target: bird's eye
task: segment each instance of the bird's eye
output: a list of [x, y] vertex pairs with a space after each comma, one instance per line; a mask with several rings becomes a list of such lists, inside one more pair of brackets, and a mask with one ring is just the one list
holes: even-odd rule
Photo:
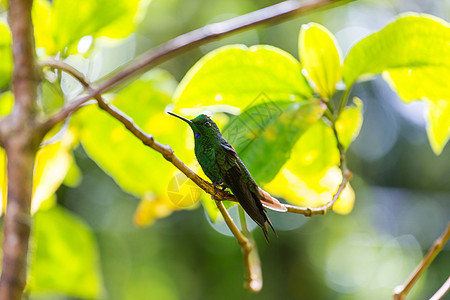
[[207, 121], [207, 122], [204, 123], [204, 126], [209, 127], [211, 127], [211, 123]]

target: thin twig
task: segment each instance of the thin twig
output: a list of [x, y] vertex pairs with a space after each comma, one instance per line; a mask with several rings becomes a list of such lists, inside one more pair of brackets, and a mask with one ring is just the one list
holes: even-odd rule
[[247, 29], [261, 24], [279, 21], [315, 10], [333, 4], [337, 4], [346, 3], [354, 0], [318, 0], [307, 3], [296, 1], [286, 1], [221, 22], [210, 24], [179, 36], [165, 43], [146, 52], [118, 71], [114, 75], [102, 82], [94, 89], [63, 107], [60, 111], [51, 116], [47, 121], [46, 125], [51, 127], [60, 122], [73, 112], [79, 108], [83, 103], [97, 95], [110, 90], [119, 84], [167, 60], [175, 55], [211, 41], [241, 30]]
[[[242, 217], [241, 219], [242, 233], [236, 226], [228, 212], [225, 208], [221, 200], [215, 200], [216, 204], [226, 223], [230, 230], [237, 240], [242, 249], [246, 274], [246, 279], [244, 283], [244, 287], [250, 291], [255, 292], [259, 292], [262, 288], [263, 284], [262, 277], [261, 265], [256, 245], [254, 241], [250, 235], [245, 235], [244, 232], [248, 232], [245, 226], [244, 230], [245, 223], [242, 222]], [[241, 210], [241, 207], [238, 208]]]
[[431, 300], [439, 300], [443, 298], [447, 293], [450, 289], [450, 277], [448, 277], [448, 278], [444, 283], [438, 290], [430, 299]]
[[420, 276], [430, 264], [436, 256], [442, 249], [447, 242], [450, 237], [450, 221], [445, 230], [441, 236], [435, 241], [430, 249], [423, 259], [403, 285], [397, 286], [394, 290], [394, 300], [401, 300], [405, 298], [407, 294]]

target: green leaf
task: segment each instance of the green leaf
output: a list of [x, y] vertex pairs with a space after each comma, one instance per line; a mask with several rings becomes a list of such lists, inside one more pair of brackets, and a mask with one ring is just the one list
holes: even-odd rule
[[5, 21], [0, 19], [0, 89], [2, 89], [9, 84], [12, 72], [13, 64], [11, 48], [11, 34], [8, 26]]
[[255, 180], [260, 184], [266, 183], [272, 180], [281, 168], [290, 157], [291, 150], [301, 135], [322, 116], [325, 108], [319, 101], [313, 100], [298, 102], [265, 102], [250, 108], [238, 116], [232, 118], [223, 130], [224, 137], [234, 146], [239, 156], [250, 171]]
[[439, 155], [448, 141], [450, 137], [450, 97], [445, 100], [431, 101], [427, 101], [428, 108], [427, 121], [428, 121], [427, 128], [427, 132], [431, 147], [435, 154]]
[[387, 70], [402, 68], [441, 67], [450, 67], [450, 49], [449, 45], [450, 37], [450, 28], [448, 23], [441, 19], [429, 15], [408, 13], [401, 16], [381, 30], [365, 38], [356, 44], [350, 51], [344, 62], [343, 71], [343, 77], [346, 84], [350, 87], [362, 74], [375, 74]]
[[38, 47], [46, 48], [47, 54], [51, 55], [63, 50], [68, 47], [74, 46], [82, 37], [90, 35], [95, 37], [102, 36], [113, 38], [122, 38], [128, 36], [133, 32], [149, 1], [147, 0], [100, 0], [94, 1], [82, 0], [78, 1], [62, 0], [54, 0], [51, 5], [48, 0], [36, 0], [33, 9], [33, 16], [35, 20], [36, 43]]
[[14, 103], [14, 97], [12, 92], [10, 91], [6, 91], [8, 92], [1, 93], [0, 96], [0, 117], [2, 117], [8, 115], [11, 111], [13, 107]]
[[[291, 204], [309, 207], [318, 207], [329, 202], [342, 180], [342, 175], [338, 166], [340, 161], [335, 136], [331, 127], [321, 119], [310, 127], [298, 140], [293, 148], [290, 158], [272, 181], [263, 187], [275, 196], [282, 197]], [[354, 97], [355, 106], [346, 107], [336, 122], [336, 128], [342, 144], [346, 149], [358, 134], [362, 123], [362, 102]], [[337, 212], [343, 214], [349, 213], [353, 207], [355, 196], [353, 189], [348, 184], [333, 209]]]
[[[311, 126], [300, 138], [295, 145], [292, 151], [292, 155], [286, 165], [291, 170], [303, 180], [307, 183], [310, 179], [320, 177], [331, 167], [339, 165], [339, 153], [336, 142], [336, 138], [331, 127], [322, 120]], [[356, 138], [359, 133], [362, 124], [363, 112], [362, 102], [358, 98], [354, 98], [355, 105], [346, 107], [336, 122], [336, 126], [341, 144], [347, 149], [352, 141]]]
[[437, 101], [445, 99], [450, 100], [450, 87], [448, 79], [450, 78], [450, 67], [446, 66], [427, 66], [429, 67], [405, 68], [392, 69], [383, 73], [383, 76], [395, 91], [396, 90], [402, 100], [407, 103], [416, 100], [422, 100], [427, 99], [433, 101]]
[[236, 108], [243, 109], [251, 105], [259, 104], [261, 94], [270, 99], [281, 101], [311, 99], [312, 91], [306, 80], [301, 73], [300, 63], [288, 53], [278, 48], [266, 45], [260, 45], [249, 47], [242, 45], [231, 45], [216, 49], [203, 57], [191, 68], [181, 82], [176, 91], [174, 97], [176, 109], [196, 108], [215, 105], [227, 105]]
[[[80, 140], [87, 154], [126, 191], [141, 196], [150, 191], [158, 195], [167, 192], [167, 185], [174, 173], [174, 168], [164, 160], [161, 154], [147, 147], [118, 121], [105, 112], [100, 110], [97, 106], [88, 106], [77, 114], [75, 121], [81, 127], [80, 134]], [[180, 128], [180, 122], [175, 118], [165, 115], [164, 108], [170, 103], [172, 94], [168, 91], [174, 90], [176, 83], [169, 74], [160, 70], [153, 70], [123, 89], [114, 97], [112, 104], [134, 119], [135, 123], [145, 131], [153, 135], [158, 142], [171, 145], [177, 151], [177, 155], [187, 163], [193, 160], [193, 151], [182, 152], [186, 147], [186, 134], [190, 128]]]
[[449, 138], [450, 130], [449, 115], [450, 117], [450, 90], [448, 82], [448, 78], [450, 78], [450, 67], [444, 66], [427, 66], [429, 67], [407, 68], [403, 68], [386, 71], [383, 75], [393, 89], [397, 91], [400, 97], [404, 102], [408, 103], [414, 100], [424, 100], [427, 104], [429, 110], [427, 116], [427, 128], [428, 138], [435, 154], [439, 155], [442, 151]]
[[341, 59], [342, 55], [338, 44], [333, 34], [321, 25], [314, 23], [310, 23], [308, 24], [302, 25], [299, 38], [299, 56], [302, 64], [311, 79], [316, 85], [320, 95], [327, 99], [331, 98], [335, 91], [335, 85], [341, 78]]
[[38, 100], [41, 107], [45, 114], [49, 114], [60, 108], [64, 104], [64, 100], [63, 93], [59, 84], [53, 84], [47, 80], [43, 80], [40, 86], [41, 93]]
[[341, 113], [336, 123], [336, 129], [338, 133], [339, 139], [345, 150], [349, 147], [351, 143], [359, 134], [363, 121], [363, 103], [358, 97], [353, 98], [354, 105], [345, 107], [345, 108]]
[[86, 224], [79, 218], [58, 205], [48, 210], [36, 212], [33, 234], [34, 245], [32, 249], [31, 270], [28, 285], [32, 295], [47, 296], [52, 293], [65, 294], [75, 297], [90, 298], [99, 298], [101, 291], [101, 279], [99, 268], [97, 248], [94, 235]]

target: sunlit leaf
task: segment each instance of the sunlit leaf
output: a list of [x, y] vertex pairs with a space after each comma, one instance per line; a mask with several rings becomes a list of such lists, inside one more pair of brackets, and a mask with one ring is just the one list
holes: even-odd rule
[[286, 165], [289, 169], [294, 170], [296, 174], [304, 180], [313, 176], [322, 175], [328, 168], [339, 164], [339, 153], [337, 147], [336, 140], [331, 127], [322, 120], [320, 120], [312, 125], [300, 138], [295, 145], [292, 151], [292, 154]]
[[[86, 152], [103, 170], [111, 176], [122, 189], [138, 196], [142, 196], [151, 190], [157, 197], [167, 195], [169, 183], [176, 169], [162, 157], [160, 153], [146, 146], [118, 121], [94, 105], [82, 109], [73, 120], [80, 126], [80, 139]], [[164, 109], [171, 101], [171, 93], [174, 89], [176, 83], [169, 74], [160, 70], [153, 70], [119, 92], [114, 98], [112, 103], [133, 119], [136, 124], [145, 131], [153, 135], [158, 142], [170, 145], [184, 162], [189, 163], [194, 157], [193, 151], [186, 151], [186, 135], [188, 128], [182, 128], [178, 119], [169, 116], [164, 113]]]
[[8, 91], [7, 92], [1, 93], [0, 96], [0, 117], [3, 117], [9, 114], [11, 111], [13, 107], [14, 103], [14, 97], [12, 92]]
[[428, 110], [427, 119], [427, 132], [431, 147], [436, 155], [439, 155], [448, 141], [450, 137], [450, 98], [445, 100], [427, 101]]
[[381, 30], [365, 38], [357, 43], [350, 51], [344, 62], [343, 71], [343, 76], [345, 83], [349, 86], [358, 79], [357, 78], [364, 74], [375, 74], [387, 70], [402, 68], [415, 68], [435, 66], [444, 67], [450, 67], [450, 48], [449, 44], [450, 38], [450, 27], [448, 23], [441, 19], [429, 15], [408, 13], [401, 16]]
[[[0, 216], [3, 214], [6, 208], [7, 190], [7, 182], [6, 159], [6, 155], [4, 149], [0, 147], [0, 198], [1, 196], [0, 205]], [[12, 92], [8, 91], [0, 94], [0, 117], [2, 117], [9, 114], [13, 106], [14, 102], [14, 98]]]
[[450, 76], [450, 66], [429, 66], [427, 67], [417, 67], [392, 69], [383, 73], [384, 77], [404, 102], [408, 103], [415, 100], [420, 100], [427, 99], [433, 101], [446, 100], [450, 101], [450, 85], [448, 79]]
[[345, 107], [345, 108], [341, 113], [336, 123], [336, 129], [338, 133], [340, 142], [346, 150], [349, 147], [351, 143], [359, 134], [362, 125], [363, 119], [363, 105], [362, 101], [358, 98], [354, 97], [353, 101], [355, 105]]
[[153, 194], [147, 192], [141, 200], [138, 206], [134, 215], [134, 223], [138, 226], [147, 226], [153, 224], [155, 220], [169, 216], [173, 211], [177, 210], [177, 208], [171, 200], [164, 196], [155, 198]]
[[[292, 204], [305, 207], [319, 207], [324, 205], [331, 201], [333, 196], [342, 180], [342, 176], [338, 167], [332, 167], [322, 173], [307, 179], [299, 177], [294, 170], [284, 167], [277, 175], [274, 180], [265, 186], [265, 189], [275, 196], [282, 197], [287, 201]], [[355, 196], [354, 192], [350, 185], [348, 184], [335, 204], [334, 209], [337, 213], [346, 214], [352, 210], [354, 204]]]
[[0, 216], [2, 216], [5, 211], [6, 207], [7, 197], [7, 179], [6, 162], [7, 164], [6, 156], [5, 152], [3, 148], [0, 148], [0, 198], [1, 196], [0, 205]]
[[[336, 138], [330, 125], [320, 119], [308, 129], [298, 140], [293, 149], [289, 159], [281, 170], [272, 181], [263, 187], [274, 196], [283, 197], [288, 202], [299, 206], [314, 207], [322, 206], [330, 201], [342, 180], [342, 175], [339, 168], [340, 156], [337, 146]], [[345, 149], [358, 136], [362, 121], [362, 103], [359, 99], [354, 98], [355, 105], [347, 107], [341, 114], [336, 123], [339, 138]], [[349, 184], [344, 190], [334, 209], [338, 212], [344, 214], [351, 211], [354, 203], [354, 193]]]
[[83, 37], [88, 35], [95, 36], [103, 36], [113, 38], [122, 38], [131, 34], [140, 20], [149, 0], [132, 0], [128, 1], [118, 0], [108, 0], [90, 1], [84, 0], [78, 1], [58, 0], [52, 1], [51, 6], [48, 0], [39, 0], [35, 2], [33, 14], [34, 14], [37, 47], [42, 47], [46, 48], [47, 54], [55, 54], [59, 51], [64, 51], [67, 46], [71, 50], [76, 48], [72, 47]]
[[224, 136], [235, 148], [239, 156], [250, 171], [255, 180], [260, 184], [266, 183], [272, 180], [290, 156], [291, 150], [299, 138], [313, 124], [322, 116], [325, 108], [318, 100], [309, 100], [311, 101], [293, 102], [265, 102], [252, 107], [241, 114], [231, 119], [223, 130]]
[[200, 194], [203, 191], [189, 179], [181, 173], [179, 173], [174, 176], [169, 184], [168, 193], [157, 197], [151, 193], [146, 193], [142, 198], [138, 206], [134, 215], [134, 223], [138, 226], [145, 226], [150, 225], [158, 219], [166, 217], [176, 210], [185, 209], [192, 209], [198, 207]]
[[28, 284], [32, 295], [48, 297], [52, 294], [65, 294], [73, 297], [92, 298], [99, 298], [101, 291], [101, 279], [99, 270], [98, 255], [94, 235], [86, 224], [80, 218], [57, 206], [47, 210], [41, 210], [35, 216], [33, 236], [31, 267]]
[[0, 3], [0, 13], [6, 11], [8, 8], [8, 0], [1, 0]]
[[321, 25], [314, 23], [310, 23], [302, 26], [300, 31], [299, 42], [299, 56], [302, 64], [311, 79], [315, 84], [321, 96], [328, 99], [334, 94], [336, 84], [341, 78], [341, 58], [342, 56], [340, 48], [333, 34]]
[[449, 138], [450, 130], [450, 85], [448, 81], [450, 77], [450, 67], [444, 66], [428, 66], [430, 67], [409, 68], [390, 70], [383, 74], [386, 79], [404, 102], [408, 103], [414, 100], [425, 100], [428, 106], [427, 123], [427, 131], [430, 144], [435, 154], [439, 155], [442, 151]]
[[36, 212], [44, 201], [50, 198], [56, 191], [62, 183], [68, 171], [73, 163], [73, 159], [70, 151], [73, 146], [74, 140], [74, 136], [69, 130], [60, 141], [45, 146], [38, 151], [34, 171], [32, 205], [31, 209], [32, 213]]
[[288, 53], [275, 47], [266, 45], [260, 45], [249, 47], [242, 45], [232, 45], [219, 48], [207, 54], [190, 69], [181, 82], [174, 95], [176, 110], [196, 108], [215, 105], [226, 105], [241, 109], [257, 104], [266, 98], [275, 101], [282, 101], [310, 99], [312, 94], [311, 89], [301, 73], [301, 67], [298, 61]]
[[81, 182], [82, 178], [82, 173], [75, 161], [73, 161], [68, 170], [64, 179], [63, 184], [70, 187], [74, 188], [78, 186]]
[[43, 111], [47, 114], [51, 113], [60, 108], [64, 104], [64, 100], [63, 93], [59, 84], [54, 84], [46, 80], [43, 80], [40, 86], [41, 96], [40, 94], [39, 103]]
[[11, 48], [11, 34], [8, 26], [6, 22], [2, 19], [0, 19], [0, 90], [9, 84], [12, 72], [13, 64]]

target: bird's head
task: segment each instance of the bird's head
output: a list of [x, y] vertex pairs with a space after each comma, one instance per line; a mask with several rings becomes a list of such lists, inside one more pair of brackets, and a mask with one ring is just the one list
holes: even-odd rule
[[192, 130], [193, 130], [195, 139], [207, 140], [222, 136], [219, 129], [215, 122], [210, 119], [207, 115], [201, 114], [195, 118], [191, 120], [170, 112], [167, 113], [178, 118], [188, 123]]

